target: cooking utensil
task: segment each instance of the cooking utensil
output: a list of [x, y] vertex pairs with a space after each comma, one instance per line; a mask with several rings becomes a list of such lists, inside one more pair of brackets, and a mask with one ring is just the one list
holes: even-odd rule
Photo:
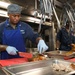
[[34, 56], [30, 53], [22, 52], [17, 52], [17, 54], [21, 57], [28, 58], [32, 58]]

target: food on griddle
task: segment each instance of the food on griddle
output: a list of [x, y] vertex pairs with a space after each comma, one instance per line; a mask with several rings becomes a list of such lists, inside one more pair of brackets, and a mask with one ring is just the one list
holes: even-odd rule
[[75, 51], [75, 44], [71, 44], [72, 48], [72, 49], [70, 50]]
[[47, 58], [44, 56], [39, 56], [39, 58], [38, 56], [39, 60], [45, 60]]
[[75, 64], [72, 63], [71, 65], [72, 69], [74, 69], [75, 71]]
[[53, 62], [52, 67], [54, 71], [59, 71], [60, 69], [59, 65], [54, 63]]
[[72, 51], [69, 51], [64, 55], [68, 56], [72, 55], [74, 51], [70, 50]]
[[75, 51], [75, 44], [71, 44], [72, 48], [71, 50], [66, 53], [66, 56], [72, 55]]
[[53, 63], [52, 66], [53, 70], [55, 71], [59, 71], [70, 72], [74, 70], [71, 68], [71, 65], [64, 66], [66, 65], [60, 63], [56, 64], [58, 63]]
[[44, 55], [40, 55], [40, 54], [36, 56], [32, 56], [34, 57], [28, 60], [30, 61], [37, 61], [42, 60], [46, 60], [46, 57]]
[[32, 61], [38, 61], [40, 59], [36, 58], [32, 58]]

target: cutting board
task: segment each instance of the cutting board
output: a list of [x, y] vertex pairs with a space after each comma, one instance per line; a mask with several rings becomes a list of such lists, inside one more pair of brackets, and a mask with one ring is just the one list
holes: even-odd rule
[[34, 56], [30, 53], [22, 52], [18, 52], [19, 56], [23, 58], [16, 58], [3, 60], [0, 60], [0, 66], [7, 66], [14, 65], [22, 63], [28, 62], [28, 58], [32, 58]]
[[13, 59], [1, 60], [0, 61], [0, 66], [3, 66], [1, 67], [6, 66], [14, 65], [18, 64], [28, 62], [28, 59], [26, 58], [13, 58]]
[[67, 60], [71, 62], [75, 62], [75, 58], [71, 58], [71, 57], [66, 56], [65, 55], [64, 60]]
[[73, 59], [69, 59], [69, 61], [74, 62], [75, 62], [75, 58], [71, 58]]
[[17, 52], [17, 54], [21, 57], [28, 58], [32, 58], [34, 56], [30, 53], [22, 52]]

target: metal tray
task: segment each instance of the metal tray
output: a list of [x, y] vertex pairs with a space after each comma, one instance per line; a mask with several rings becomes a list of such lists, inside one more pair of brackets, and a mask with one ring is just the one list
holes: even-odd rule
[[54, 71], [51, 65], [54, 63], [58, 63], [56, 62], [60, 63], [65, 64], [66, 68], [70, 63], [70, 62], [62, 60], [56, 59], [50, 59], [46, 60], [33, 62], [29, 62], [17, 65], [10, 66], [4, 67], [2, 68], [11, 74], [9, 75], [69, 75], [69, 72], [62, 71], [58, 72], [60, 71]]

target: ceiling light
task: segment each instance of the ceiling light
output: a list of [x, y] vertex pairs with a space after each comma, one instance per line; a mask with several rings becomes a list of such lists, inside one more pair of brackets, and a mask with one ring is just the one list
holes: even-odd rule
[[[42, 15], [43, 14], [38, 13], [37, 17], [40, 17], [41, 19]], [[46, 16], [45, 14], [45, 18], [48, 18], [47, 14]], [[44, 15], [43, 16], [44, 18]]]
[[38, 22], [39, 24], [40, 21], [41, 20], [36, 18], [30, 17], [27, 19], [35, 22]]
[[7, 17], [8, 17], [7, 12], [8, 11], [0, 10], [0, 16]]
[[0, 7], [3, 8], [7, 9], [8, 5], [10, 5], [10, 3], [5, 3], [7, 2], [0, 1]]

